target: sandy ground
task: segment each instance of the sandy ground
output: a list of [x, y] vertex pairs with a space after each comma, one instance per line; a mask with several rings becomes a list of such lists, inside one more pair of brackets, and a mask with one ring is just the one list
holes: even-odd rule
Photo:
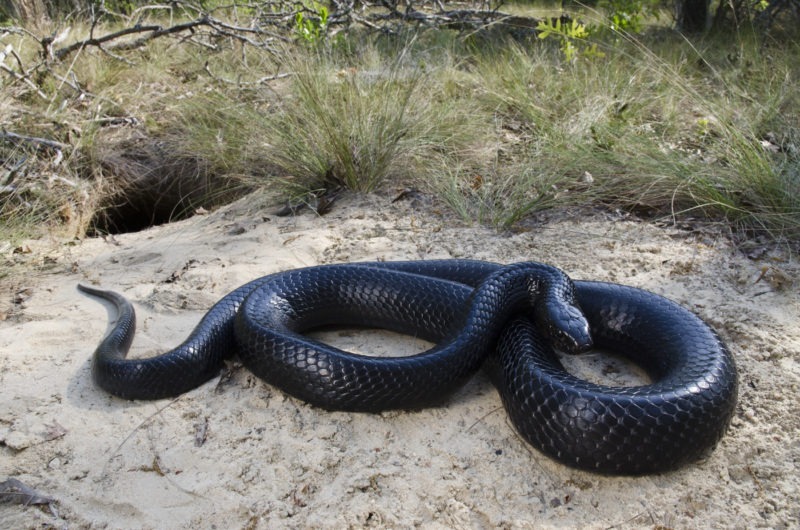
[[[606, 214], [529, 225], [510, 234], [462, 225], [417, 198], [391, 202], [391, 196], [347, 196], [326, 216], [275, 217], [264, 201], [248, 199], [206, 216], [108, 240], [97, 239], [61, 244], [34, 242], [22, 250], [40, 272], [6, 282], [0, 313], [0, 481], [13, 477], [55, 501], [42, 507], [0, 503], [0, 528], [408, 528], [787, 528], [800, 526], [800, 431], [800, 304], [797, 262], [774, 250], [754, 248], [749, 256], [712, 231], [663, 228]], [[602, 476], [568, 468], [536, 452], [513, 432], [493, 386], [480, 374], [440, 408], [375, 415], [325, 412], [290, 398], [238, 368], [173, 401], [127, 402], [109, 396], [92, 386], [89, 358], [114, 312], [74, 289], [79, 280], [115, 289], [134, 301], [140, 321], [132, 356], [145, 356], [178, 344], [216, 299], [254, 277], [295, 267], [345, 261], [476, 257], [501, 262], [540, 260], [559, 266], [577, 279], [607, 280], [646, 288], [679, 301], [705, 318], [725, 339], [737, 360], [741, 381], [739, 404], [729, 432], [709, 458], [672, 473], [635, 478]], [[427, 344], [387, 332], [328, 332], [327, 340], [363, 352], [408, 352], [424, 350]], [[575, 363], [569, 368], [604, 381], [638, 380], [636, 372], [597, 353]]]

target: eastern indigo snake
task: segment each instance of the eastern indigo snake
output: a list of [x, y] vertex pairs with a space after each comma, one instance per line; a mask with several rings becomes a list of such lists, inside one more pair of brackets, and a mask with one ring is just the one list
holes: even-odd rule
[[[504, 266], [470, 259], [432, 261], [384, 262], [309, 267], [265, 276], [236, 289], [213, 306], [184, 343], [169, 352], [147, 359], [125, 359], [136, 328], [132, 304], [116, 293], [78, 286], [84, 291], [115, 303], [118, 313], [116, 324], [94, 353], [92, 372], [95, 383], [110, 393], [128, 399], [155, 399], [180, 395], [218, 374], [225, 358], [235, 355], [257, 376], [296, 397], [326, 409], [372, 412], [398, 408], [412, 409], [439, 402], [486, 364], [515, 428], [533, 446], [568, 465], [607, 473], [636, 474], [664, 471], [698, 459], [722, 437], [733, 414], [737, 396], [737, 375], [733, 358], [717, 335], [697, 316], [672, 301], [643, 290], [610, 283], [570, 280], [561, 270], [535, 262]], [[303, 336], [304, 330], [331, 325], [379, 327], [423, 338], [437, 344], [427, 352], [403, 357], [371, 357], [345, 352]], [[594, 347], [620, 352], [644, 368], [652, 378], [651, 384], [628, 387], [601, 386], [575, 378], [563, 368], [553, 348], [575, 354]]]

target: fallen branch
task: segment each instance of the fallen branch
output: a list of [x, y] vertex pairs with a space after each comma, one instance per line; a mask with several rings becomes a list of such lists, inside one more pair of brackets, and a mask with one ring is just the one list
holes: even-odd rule
[[3, 130], [0, 134], [0, 140], [5, 140], [15, 144], [31, 144], [41, 149], [50, 149], [59, 152], [69, 147], [69, 145], [56, 141], [48, 139], [17, 134]]
[[195, 28], [210, 25], [207, 16], [195, 20], [175, 25], [165, 28], [158, 26], [150, 34], [130, 42], [126, 42], [115, 45], [113, 49], [118, 50], [129, 50], [141, 47], [153, 40], [160, 37], [180, 33], [186, 31], [193, 32]]
[[258, 28], [250, 28], [238, 26], [234, 26], [209, 16], [209, 23], [216, 29], [222, 29], [238, 33], [249, 33], [268, 36], [273, 39], [277, 39], [286, 42], [290, 42], [290, 40], [285, 36]]
[[[218, 35], [232, 38], [255, 47], [264, 48], [266, 43], [276, 39], [286, 42], [291, 42], [288, 38], [275, 33], [255, 28], [248, 28], [235, 26], [216, 19], [207, 14], [202, 14], [199, 18], [167, 27], [156, 25], [137, 25], [127, 28], [99, 37], [90, 37], [54, 51], [53, 56], [56, 60], [61, 60], [72, 53], [88, 46], [95, 46], [110, 54], [110, 50], [129, 50], [138, 48], [159, 37], [186, 32], [194, 32], [196, 28], [205, 27], [211, 28]], [[103, 46], [123, 37], [143, 33], [147, 34], [137, 39], [116, 43], [107, 47]], [[258, 42], [246, 36], [246, 34], [254, 34], [268, 37], [267, 42]], [[119, 56], [111, 55], [119, 60]], [[44, 40], [42, 45], [46, 47]]]
[[54, 52], [54, 57], [59, 60], [74, 52], [87, 46], [93, 46], [102, 47], [103, 44], [119, 38], [128, 35], [146, 32], [155, 32], [161, 30], [161, 26], [154, 25], [152, 26], [136, 26], [105, 35], [101, 37], [94, 38], [94, 37], [82, 40], [60, 49]]
[[497, 10], [479, 10], [467, 9], [441, 10], [433, 12], [411, 8], [401, 12], [389, 3], [384, 1], [385, 12], [374, 13], [365, 18], [358, 19], [362, 24], [366, 19], [371, 23], [371, 27], [379, 26], [380, 22], [393, 21], [417, 24], [431, 27], [461, 31], [472, 31], [486, 29], [495, 25], [505, 26], [511, 29], [519, 28], [524, 29], [534, 29], [539, 19], [516, 16]]

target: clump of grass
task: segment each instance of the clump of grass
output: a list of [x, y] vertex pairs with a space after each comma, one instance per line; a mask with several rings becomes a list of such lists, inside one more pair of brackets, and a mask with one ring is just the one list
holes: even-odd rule
[[220, 176], [235, 177], [258, 177], [269, 173], [269, 166], [264, 151], [272, 131], [266, 112], [260, 102], [251, 101], [245, 102], [230, 97], [222, 92], [213, 92], [188, 98], [178, 104], [175, 109], [176, 118], [165, 125], [162, 133], [176, 157], [201, 157], [209, 173]]
[[500, 227], [509, 227], [531, 213], [552, 208], [562, 203], [559, 188], [561, 181], [560, 175], [544, 173], [539, 170], [519, 164], [506, 165], [498, 163], [485, 165], [481, 167], [473, 165], [462, 165], [457, 162], [445, 160], [440, 177], [431, 184], [430, 188], [463, 219]]
[[471, 117], [455, 107], [456, 99], [444, 100], [435, 93], [440, 85], [436, 77], [441, 71], [433, 73], [423, 65], [408, 60], [405, 47], [399, 49], [394, 59], [386, 61], [377, 47], [366, 43], [357, 55], [337, 53], [335, 49], [317, 50], [294, 56], [286, 68], [293, 73], [290, 87], [282, 99], [275, 118], [269, 158], [289, 181], [304, 188], [335, 182], [354, 190], [368, 192], [376, 189], [389, 179], [407, 181], [418, 169], [427, 175], [433, 159], [461, 150], [479, 134]]
[[[26, 96], [24, 90], [11, 86], [0, 91], [0, 162], [0, 248], [14, 246], [24, 239], [44, 236], [51, 232], [69, 237], [83, 234], [90, 220], [83, 212], [95, 201], [92, 192], [93, 184], [79, 177], [73, 169], [74, 149], [64, 141], [63, 137], [52, 137], [51, 124], [62, 125], [63, 112], [51, 112], [51, 123], [43, 122], [40, 114], [33, 112], [23, 103]], [[46, 105], [45, 101], [34, 96], [33, 101], [38, 105]], [[45, 141], [54, 140], [50, 146], [38, 141], [38, 137]]]
[[14, 245], [27, 238], [39, 237], [51, 232], [60, 235], [71, 237], [84, 235], [91, 219], [85, 213], [95, 200], [92, 193], [92, 184], [72, 174], [67, 162], [62, 161], [63, 153], [45, 155], [33, 149], [19, 148], [5, 148], [0, 145], [0, 231], [0, 247], [7, 244]]
[[[766, 133], [773, 128], [783, 131], [796, 130], [797, 113], [783, 112], [792, 100], [792, 75], [787, 63], [772, 63], [759, 73], [733, 83], [726, 79], [686, 42], [681, 56], [668, 60], [664, 57], [675, 51], [647, 47], [640, 41], [629, 40], [606, 49], [606, 58], [563, 66], [546, 47], [530, 51], [517, 46], [479, 56], [477, 71], [485, 91], [479, 96], [485, 107], [509, 122], [518, 122], [525, 136], [514, 150], [516, 162], [531, 169], [512, 182], [504, 194], [516, 215], [501, 217], [505, 224], [543, 205], [599, 203], [652, 212], [701, 211], [713, 216], [723, 216], [744, 227], [769, 230], [774, 235], [800, 236], [800, 212], [797, 200], [797, 156], [786, 153], [777, 156], [762, 147]], [[556, 191], [549, 200], [530, 200], [524, 192], [533, 174], [539, 189], [547, 182]], [[742, 68], [759, 69], [754, 56]]]
[[329, 55], [319, 51], [289, 64], [293, 74], [291, 95], [283, 99], [271, 144], [271, 159], [286, 175], [312, 186], [326, 178], [339, 182], [353, 190], [372, 191], [390, 175], [403, 152], [409, 149], [414, 139], [409, 137], [415, 125], [412, 121], [412, 99], [419, 88], [420, 73], [396, 65], [378, 66], [375, 70], [358, 66], [338, 67]]

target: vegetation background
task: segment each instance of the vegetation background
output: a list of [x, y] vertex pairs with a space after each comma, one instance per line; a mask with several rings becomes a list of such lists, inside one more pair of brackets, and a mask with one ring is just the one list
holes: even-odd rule
[[794, 247], [800, 239], [800, 56], [798, 0], [727, 0], [712, 5], [704, 0], [599, 0], [590, 4], [510, 1], [465, 3], [332, 0], [223, 2], [194, 0], [159, 4], [146, 1], [4, 0], [0, 3], [0, 247], [7, 252], [25, 238], [51, 233], [76, 237], [133, 230], [194, 214], [262, 187], [278, 190], [293, 209], [307, 204], [323, 213], [342, 188], [364, 192], [409, 189], [430, 193], [466, 220], [508, 228], [537, 211], [566, 206], [616, 209], [668, 223], [717, 222], [737, 238], [777, 241]]

